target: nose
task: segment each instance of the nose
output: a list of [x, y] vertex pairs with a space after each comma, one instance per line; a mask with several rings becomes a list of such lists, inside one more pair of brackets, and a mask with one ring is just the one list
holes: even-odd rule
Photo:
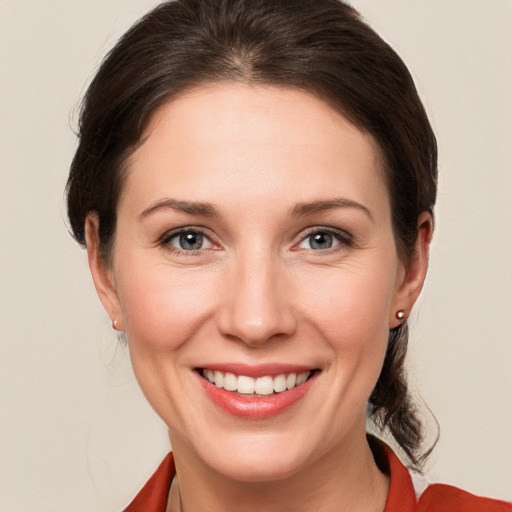
[[226, 336], [240, 340], [250, 346], [257, 347], [275, 337], [287, 337], [293, 334], [296, 328], [296, 319], [293, 306], [293, 296], [290, 292], [290, 281], [285, 268], [277, 261], [270, 257], [250, 257], [238, 262], [223, 284], [221, 292], [224, 296], [220, 313], [218, 319], [220, 331]]

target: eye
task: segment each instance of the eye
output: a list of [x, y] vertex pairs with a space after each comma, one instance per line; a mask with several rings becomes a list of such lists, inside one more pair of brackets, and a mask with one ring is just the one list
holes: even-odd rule
[[187, 252], [201, 251], [201, 250], [213, 248], [214, 244], [209, 239], [206, 235], [199, 231], [188, 229], [172, 233], [167, 236], [162, 240], [162, 244], [178, 251]]
[[315, 230], [302, 239], [298, 246], [299, 249], [302, 249], [318, 251], [324, 251], [335, 248], [343, 244], [348, 246], [350, 243], [350, 236], [344, 232], [343, 234], [332, 230]]

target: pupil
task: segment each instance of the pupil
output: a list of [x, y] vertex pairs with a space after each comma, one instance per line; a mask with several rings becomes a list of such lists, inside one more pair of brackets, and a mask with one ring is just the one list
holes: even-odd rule
[[326, 249], [332, 247], [332, 235], [325, 233], [318, 233], [312, 236], [311, 245], [312, 249]]
[[203, 240], [201, 234], [195, 233], [187, 233], [180, 236], [180, 244], [183, 249], [188, 250], [197, 250], [201, 248]]

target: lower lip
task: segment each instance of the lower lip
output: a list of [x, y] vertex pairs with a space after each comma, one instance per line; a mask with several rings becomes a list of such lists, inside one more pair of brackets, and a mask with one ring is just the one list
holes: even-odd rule
[[216, 386], [197, 374], [201, 384], [209, 397], [215, 404], [227, 412], [235, 416], [250, 419], [262, 419], [271, 417], [277, 415], [291, 407], [303, 398], [313, 384], [317, 377], [317, 372], [304, 383], [292, 389], [264, 397], [238, 395]]

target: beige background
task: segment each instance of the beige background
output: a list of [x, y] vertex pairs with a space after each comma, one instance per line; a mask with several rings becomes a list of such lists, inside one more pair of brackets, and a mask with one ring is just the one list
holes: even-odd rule
[[[0, 0], [0, 487], [0, 512], [76, 512], [115, 511], [127, 503], [169, 448], [164, 428], [143, 400], [133, 380], [126, 351], [118, 345], [93, 290], [84, 254], [67, 235], [62, 191], [75, 144], [73, 132], [76, 105], [101, 56], [110, 48], [114, 39], [156, 1], [144, 0]], [[370, 22], [399, 52], [411, 68], [430, 114], [440, 142], [441, 172], [437, 230], [428, 282], [414, 320], [410, 377], [440, 421], [442, 436], [429, 466], [431, 478], [462, 486], [476, 493], [512, 499], [512, 67], [512, 1], [506, 0], [353, 0]]]

